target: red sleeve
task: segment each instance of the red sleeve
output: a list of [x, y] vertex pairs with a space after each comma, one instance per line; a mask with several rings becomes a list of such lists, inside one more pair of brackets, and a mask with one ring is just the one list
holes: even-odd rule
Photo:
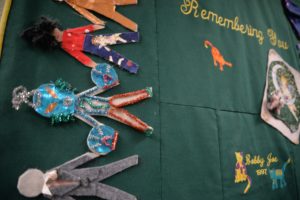
[[64, 50], [80, 62], [84, 65], [87, 66], [89, 66], [90, 63], [94, 61], [89, 57], [87, 56], [82, 52], [77, 50], [77, 51], [68, 50], [64, 49]]
[[84, 26], [75, 28], [67, 29], [66, 31], [70, 32], [79, 33], [86, 33], [93, 32], [94, 30], [93, 26], [95, 26], [91, 24], [91, 25]]

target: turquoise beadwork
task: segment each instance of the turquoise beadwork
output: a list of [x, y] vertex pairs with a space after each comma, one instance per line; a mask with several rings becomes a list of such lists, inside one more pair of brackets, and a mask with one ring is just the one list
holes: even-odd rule
[[35, 106], [35, 111], [45, 117], [49, 117], [62, 115], [66, 115], [66, 116], [74, 113], [75, 109], [76, 97], [73, 91], [66, 90], [62, 90], [56, 87], [55, 84], [51, 83], [49, 84], [44, 84], [39, 87], [35, 92], [33, 96], [33, 102]]
[[94, 127], [90, 132], [87, 139], [87, 143], [89, 148], [92, 152], [97, 153], [101, 155], [105, 155], [109, 153], [113, 150], [115, 149], [117, 137], [118, 137], [118, 133], [114, 131], [115, 130], [110, 127], [105, 125], [99, 125], [101, 126]]
[[102, 64], [98, 64], [96, 67], [92, 69], [91, 74], [92, 81], [99, 87], [102, 88], [106, 88], [104, 87], [110, 86], [118, 82], [118, 77], [116, 71], [109, 65], [104, 63]]

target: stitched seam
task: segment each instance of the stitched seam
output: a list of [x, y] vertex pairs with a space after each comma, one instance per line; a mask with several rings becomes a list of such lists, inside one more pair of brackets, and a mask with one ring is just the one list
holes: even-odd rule
[[290, 144], [287, 144], [289, 149], [290, 149], [290, 153], [292, 154], [292, 173], [294, 178], [296, 190], [297, 200], [299, 200], [299, 195], [298, 186], [298, 182], [296, 170], [295, 165], [296, 167], [295, 160], [295, 156], [294, 151]]
[[215, 110], [215, 113], [217, 125], [217, 133], [218, 137], [219, 153], [219, 158], [221, 179], [221, 183], [222, 199], [224, 200], [224, 183], [223, 185], [224, 179], [222, 171], [223, 167], [222, 156], [221, 145], [220, 130], [220, 123], [218, 114], [218, 110]]
[[193, 105], [185, 104], [175, 103], [160, 101], [161, 104], [165, 104], [179, 106], [193, 107], [198, 108], [204, 109], [208, 109], [216, 111], [224, 112], [237, 113], [241, 114], [256, 115], [260, 115], [260, 113], [258, 113], [252, 112], [254, 113], [249, 112], [239, 111], [235, 111], [223, 109], [218, 109], [210, 107], [204, 106]]
[[160, 153], [160, 192], [160, 199], [162, 200], [163, 198], [163, 182], [162, 163], [162, 140], [161, 115], [161, 103], [160, 96], [161, 98], [160, 91], [160, 81], [159, 64], [159, 60], [158, 35], [158, 15], [157, 4], [157, 0], [154, 0], [155, 18], [155, 27], [156, 51], [156, 56], [157, 72], [158, 88], [157, 86], [158, 92], [158, 100], [159, 108], [158, 106], [159, 126], [159, 130], [160, 136], [159, 140], [160, 144], [159, 143]]

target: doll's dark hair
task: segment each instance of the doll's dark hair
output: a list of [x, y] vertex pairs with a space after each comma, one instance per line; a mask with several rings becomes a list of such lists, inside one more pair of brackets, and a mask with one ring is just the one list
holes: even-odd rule
[[21, 37], [30, 42], [34, 45], [46, 50], [53, 49], [54, 49], [59, 46], [59, 43], [52, 34], [55, 28], [59, 28], [60, 26], [58, 22], [47, 17], [43, 16], [35, 23], [35, 24], [27, 28], [21, 33]]

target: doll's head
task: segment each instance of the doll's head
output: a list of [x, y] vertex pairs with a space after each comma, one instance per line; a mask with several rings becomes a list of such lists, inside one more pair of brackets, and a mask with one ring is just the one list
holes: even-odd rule
[[59, 29], [59, 25], [57, 21], [48, 18], [43, 16], [34, 24], [26, 29], [21, 33], [21, 37], [37, 46], [43, 49], [53, 49], [57, 47], [59, 47], [59, 41], [57, 41], [54, 35], [54, 30], [58, 30]]
[[22, 174], [19, 178], [17, 187], [20, 193], [26, 197], [36, 197], [42, 193], [42, 191], [44, 184], [44, 173], [37, 169], [28, 169], [27, 171]]

